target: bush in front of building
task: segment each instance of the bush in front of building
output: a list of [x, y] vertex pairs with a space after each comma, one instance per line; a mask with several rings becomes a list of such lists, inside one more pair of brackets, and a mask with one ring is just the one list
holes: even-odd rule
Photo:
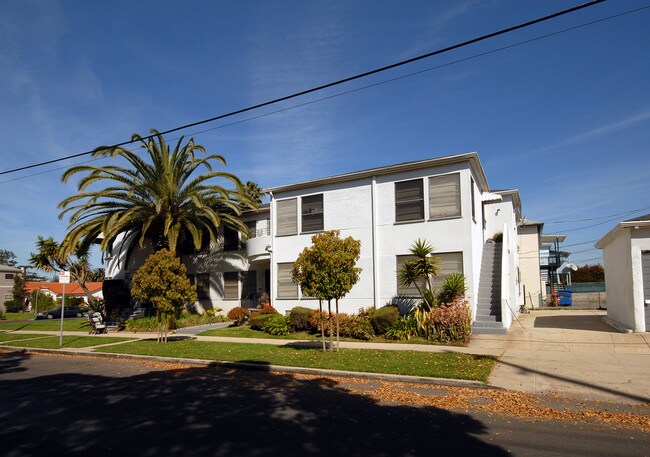
[[314, 310], [309, 308], [300, 306], [296, 306], [290, 310], [289, 318], [295, 331], [307, 331], [311, 328], [309, 320]]
[[369, 314], [371, 323], [375, 332], [375, 334], [380, 335], [384, 334], [385, 332], [397, 322], [400, 316], [398, 305], [387, 305], [383, 307], [375, 310], [372, 310]]
[[268, 314], [256, 313], [249, 318], [249, 325], [252, 330], [263, 330], [264, 325], [268, 319], [278, 314]]
[[241, 325], [250, 318], [250, 312], [247, 308], [241, 307], [236, 307], [230, 310], [227, 314], [227, 319], [235, 321], [235, 325]]

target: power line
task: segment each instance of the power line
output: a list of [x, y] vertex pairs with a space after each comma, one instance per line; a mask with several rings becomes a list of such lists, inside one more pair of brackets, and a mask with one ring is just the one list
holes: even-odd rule
[[[363, 78], [399, 67], [421, 60], [457, 49], [543, 22], [604, 2], [606, 0], [594, 0], [589, 2], [539, 18], [478, 37], [450, 46], [382, 67], [299, 92], [220, 115], [159, 132], [160, 135], [164, 135], [211, 122], [285, 101]], [[1, 175], [33, 168], [91, 154], [96, 151], [92, 150], [67, 156], [0, 172]], [[108, 149], [133, 144], [135, 140], [130, 140], [108, 146]], [[142, 136], [143, 141], [151, 139], [155, 135]]]
[[592, 221], [599, 220], [609, 218], [623, 216], [650, 209], [650, 207], [645, 207], [643, 208], [636, 209], [614, 214], [592, 218], [588, 218], [571, 220], [557, 221], [545, 222], [545, 224], [553, 224], [570, 223]]

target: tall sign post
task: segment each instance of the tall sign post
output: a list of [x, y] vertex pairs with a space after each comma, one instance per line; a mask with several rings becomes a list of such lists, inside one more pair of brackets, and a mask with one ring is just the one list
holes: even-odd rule
[[60, 346], [62, 346], [63, 327], [63, 323], [65, 307], [65, 290], [66, 284], [70, 282], [70, 272], [63, 270], [59, 272], [59, 281], [62, 285], [62, 303], [61, 308], [60, 331]]

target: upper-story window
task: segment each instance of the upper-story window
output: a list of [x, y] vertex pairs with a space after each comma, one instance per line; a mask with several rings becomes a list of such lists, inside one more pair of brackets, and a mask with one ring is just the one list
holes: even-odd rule
[[301, 198], [302, 230], [303, 233], [308, 232], [315, 232], [323, 230], [323, 194], [318, 194], [316, 195], [306, 196]]
[[297, 234], [297, 201], [296, 197], [291, 199], [283, 200], [278, 200], [276, 203], [277, 214], [276, 218], [277, 224], [277, 236], [288, 235], [293, 235]]
[[239, 243], [239, 232], [227, 226], [224, 226], [224, 251], [238, 250], [240, 246]]
[[395, 208], [396, 222], [402, 222], [424, 220], [424, 204], [423, 183], [422, 179], [416, 179], [414, 180], [404, 181], [395, 183]]
[[429, 219], [442, 219], [462, 216], [461, 215], [460, 173], [429, 177]]
[[475, 187], [475, 183], [473, 178], [470, 178], [471, 194], [471, 204], [472, 218], [475, 223], [476, 220], [476, 206]]

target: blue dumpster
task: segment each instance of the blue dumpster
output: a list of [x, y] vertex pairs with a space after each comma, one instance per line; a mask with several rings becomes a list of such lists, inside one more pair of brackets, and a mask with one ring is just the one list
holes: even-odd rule
[[559, 290], [558, 292], [559, 304], [562, 306], [571, 306], [572, 304], [572, 291], [570, 290]]

